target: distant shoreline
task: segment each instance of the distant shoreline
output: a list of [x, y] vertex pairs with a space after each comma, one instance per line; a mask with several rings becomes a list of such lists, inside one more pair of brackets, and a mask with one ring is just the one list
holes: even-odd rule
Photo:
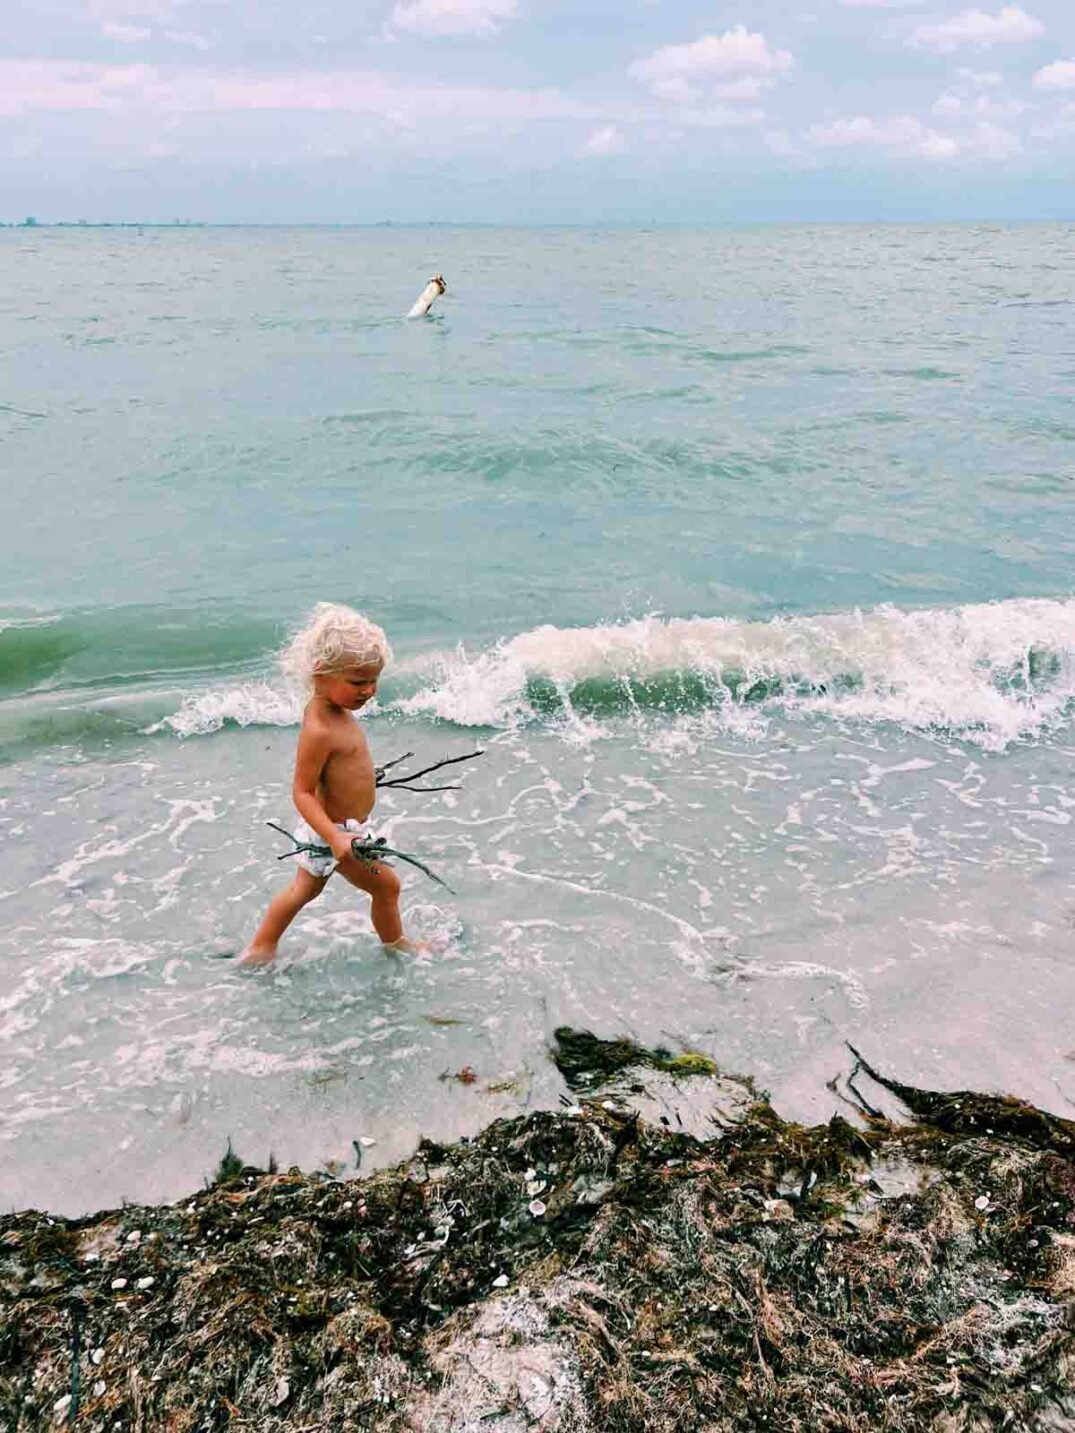
[[201, 219], [151, 220], [39, 220], [35, 218], [0, 220], [0, 230], [128, 230], [251, 229], [280, 230], [303, 229], [330, 230], [433, 229], [515, 231], [558, 231], [569, 230], [641, 233], [658, 231], [677, 232], [709, 232], [817, 228], [866, 228], [939, 229], [990, 226], [1005, 228], [1031, 228], [1075, 225], [1075, 217], [1056, 216], [1027, 218], [849, 219], [735, 220], [698, 224], [654, 220], [629, 222], [590, 220], [528, 223], [513, 221], [415, 219], [401, 220], [215, 220]]

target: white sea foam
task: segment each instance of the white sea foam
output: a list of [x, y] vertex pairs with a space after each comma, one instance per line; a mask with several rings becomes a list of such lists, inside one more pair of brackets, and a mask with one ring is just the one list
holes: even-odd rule
[[[651, 616], [628, 622], [582, 628], [537, 627], [474, 655], [461, 648], [424, 661], [417, 689], [390, 704], [395, 711], [469, 727], [512, 728], [550, 713], [568, 738], [594, 730], [593, 708], [626, 712], [708, 708], [729, 731], [754, 730], [772, 710], [811, 712], [858, 722], [890, 722], [911, 730], [947, 731], [996, 750], [1065, 721], [1075, 693], [1075, 600], [1014, 599], [947, 609], [907, 610], [886, 606], [867, 611], [776, 618], [763, 623], [714, 617], [667, 619]], [[301, 718], [300, 704], [291, 693], [263, 684], [248, 684], [189, 696], [178, 711], [155, 726], [188, 737], [235, 725], [294, 725]]]
[[185, 698], [179, 710], [149, 728], [150, 733], [167, 729], [182, 737], [208, 734], [219, 730], [228, 724], [239, 726], [288, 726], [297, 724], [301, 718], [302, 704], [295, 693], [263, 683], [252, 683], [190, 695]]
[[[428, 715], [463, 726], [507, 726], [537, 715], [531, 689], [535, 681], [553, 685], [569, 713], [583, 683], [606, 684], [608, 701], [626, 708], [651, 704], [644, 685], [675, 677], [700, 682], [705, 701], [733, 725], [741, 725], [745, 706], [819, 712], [856, 721], [895, 723], [911, 730], [944, 729], [996, 749], [1062, 721], [1075, 694], [1075, 600], [1017, 599], [948, 609], [902, 610], [888, 605], [870, 611], [781, 618], [762, 623], [719, 618], [665, 619], [650, 617], [621, 624], [574, 629], [545, 626], [526, 632], [472, 658], [462, 651], [443, 658], [434, 681], [397, 705], [409, 713]], [[660, 705], [675, 704], [676, 691], [659, 693]]]
[[[508, 727], [530, 718], [533, 712], [526, 695], [527, 679], [533, 672], [527, 667], [525, 650], [516, 655], [514, 648], [528, 637], [545, 631], [570, 639], [576, 632], [550, 627], [499, 644], [491, 650], [471, 658], [461, 646], [454, 654], [435, 659], [430, 664], [433, 682], [412, 696], [398, 701], [398, 708], [410, 715], [429, 716], [464, 726]], [[588, 631], [604, 629], [578, 629]]]

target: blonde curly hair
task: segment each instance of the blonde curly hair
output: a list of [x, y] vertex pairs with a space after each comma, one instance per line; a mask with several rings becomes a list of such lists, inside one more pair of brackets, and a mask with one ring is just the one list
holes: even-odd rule
[[385, 665], [391, 660], [392, 650], [383, 629], [355, 610], [344, 605], [321, 602], [315, 606], [307, 622], [291, 639], [279, 656], [280, 666], [288, 678], [305, 689], [309, 689], [316, 674], [338, 672], [350, 666]]

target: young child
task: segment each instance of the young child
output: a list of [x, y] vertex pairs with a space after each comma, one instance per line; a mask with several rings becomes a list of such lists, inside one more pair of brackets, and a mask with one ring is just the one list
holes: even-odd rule
[[319, 896], [334, 870], [371, 898], [372, 925], [386, 947], [411, 954], [420, 948], [405, 937], [398, 906], [400, 885], [396, 871], [382, 862], [359, 861], [351, 852], [351, 839], [364, 833], [375, 799], [375, 770], [364, 733], [352, 715], [371, 700], [391, 651], [383, 629], [346, 606], [318, 603], [306, 627], [299, 632], [281, 654], [281, 667], [310, 693], [299, 736], [292, 793], [301, 820], [294, 834], [297, 841], [329, 845], [332, 855], [299, 854], [292, 884], [275, 896], [239, 962], [258, 967], [273, 961], [279, 940], [300, 910]]

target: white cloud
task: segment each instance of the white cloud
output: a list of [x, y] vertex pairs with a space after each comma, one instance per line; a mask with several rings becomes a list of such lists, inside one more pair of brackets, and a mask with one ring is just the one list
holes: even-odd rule
[[390, 27], [428, 35], [440, 35], [491, 34], [498, 30], [503, 21], [512, 17], [518, 9], [518, 0], [403, 0], [395, 6], [390, 18]]
[[106, 22], [101, 26], [101, 32], [104, 38], [112, 40], [122, 44], [134, 44], [143, 42], [149, 39], [152, 33], [149, 29], [120, 23]]
[[967, 135], [962, 137], [962, 148], [965, 153], [976, 158], [1000, 160], [1009, 158], [1022, 152], [1023, 147], [1019, 136], [1010, 130], [990, 122], [979, 122]]
[[168, 30], [164, 32], [163, 38], [172, 43], [189, 46], [204, 52], [212, 48], [213, 42], [205, 36], [192, 32]]
[[956, 69], [956, 76], [967, 85], [989, 88], [999, 87], [1003, 82], [1003, 76], [998, 72], [984, 72], [962, 67]]
[[590, 156], [600, 157], [622, 152], [625, 147], [625, 139], [621, 130], [615, 125], [606, 125], [595, 130], [589, 135], [583, 147], [583, 153]]
[[[691, 43], [661, 47], [647, 58], [634, 62], [629, 68], [629, 74], [648, 87], [656, 97], [681, 103], [691, 103], [711, 94], [723, 99], [753, 98], [793, 66], [793, 58], [788, 51], [770, 49], [764, 33], [748, 31], [740, 25], [722, 34], [708, 34]], [[749, 86], [749, 94], [733, 92], [742, 85]]]
[[675, 121], [689, 128], [710, 129], [739, 128], [751, 126], [762, 122], [765, 118], [765, 111], [759, 108], [747, 108], [716, 104], [714, 105], [690, 106], [678, 109], [675, 113]]
[[1062, 91], [1075, 89], [1075, 59], [1055, 61], [1037, 71], [1033, 77], [1032, 83], [1037, 90]]
[[932, 112], [939, 116], [985, 120], [1005, 119], [1023, 113], [1028, 106], [1022, 101], [999, 92], [998, 87], [1002, 77], [958, 68], [953, 87], [941, 94], [932, 106]]
[[965, 45], [989, 48], [996, 44], [1021, 42], [1036, 39], [1044, 33], [1044, 26], [1035, 18], [1017, 6], [1004, 6], [996, 15], [979, 10], [967, 10], [949, 19], [917, 26], [911, 33], [908, 41], [910, 45], [931, 49], [939, 53], [949, 53]]
[[935, 161], [1008, 159], [1022, 151], [1021, 139], [1015, 133], [989, 120], [977, 119], [948, 134], [929, 126], [913, 115], [895, 115], [878, 120], [867, 116], [837, 119], [813, 126], [806, 132], [805, 138], [809, 145], [824, 149], [870, 148], [885, 152], [893, 157]]
[[54, 61], [0, 60], [0, 117], [93, 110], [120, 113], [125, 121], [192, 115], [219, 116], [250, 111], [374, 116], [399, 125], [401, 116], [436, 127], [477, 123], [516, 124], [562, 119], [600, 121], [602, 115], [593, 107], [576, 102], [554, 89], [523, 89], [420, 83], [399, 76], [371, 71], [311, 70], [268, 72], [130, 64], [117, 66]]
[[719, 83], [713, 86], [711, 92], [716, 99], [727, 103], [750, 102], [761, 98], [766, 87], [766, 82], [758, 77], [746, 76], [726, 83]]
[[1015, 98], [999, 99], [983, 94], [971, 96], [954, 91], [946, 91], [932, 104], [932, 112], [938, 116], [957, 117], [973, 116], [994, 118], [1015, 116], [1025, 111], [1026, 105]]
[[1047, 121], [1032, 128], [1030, 132], [1034, 138], [1043, 140], [1064, 139], [1075, 135], [1075, 101], [1066, 101], [1059, 104], [1051, 117]]
[[88, 11], [105, 25], [112, 23], [123, 25], [135, 21], [164, 24], [176, 21], [183, 9], [202, 4], [215, 4], [221, 8], [230, 0], [88, 0]]
[[811, 126], [806, 135], [809, 142], [821, 148], [869, 147], [883, 149], [902, 156], [942, 160], [956, 158], [961, 150], [955, 140], [923, 125], [921, 121], [911, 116], [895, 116], [879, 121], [863, 115], [847, 119], [838, 119], [822, 125]]

